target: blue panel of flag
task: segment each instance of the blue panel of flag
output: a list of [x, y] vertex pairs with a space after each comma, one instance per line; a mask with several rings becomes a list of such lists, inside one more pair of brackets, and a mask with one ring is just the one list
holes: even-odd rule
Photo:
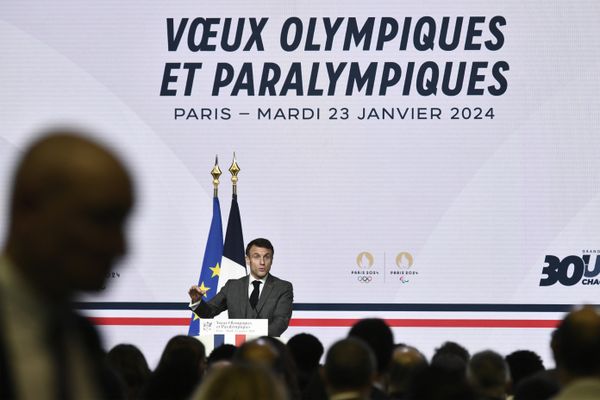
[[[218, 197], [213, 197], [213, 214], [203, 260], [200, 276], [197, 284], [204, 290], [208, 290], [204, 300], [210, 300], [217, 292], [221, 260], [223, 252], [223, 235], [220, 205]], [[188, 335], [195, 336], [199, 335], [200, 325], [200, 321], [198, 317], [192, 313], [188, 333]]]

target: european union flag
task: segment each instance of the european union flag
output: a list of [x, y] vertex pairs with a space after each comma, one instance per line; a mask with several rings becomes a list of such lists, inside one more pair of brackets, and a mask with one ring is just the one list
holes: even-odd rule
[[[213, 214], [203, 260], [202, 267], [198, 284], [203, 290], [208, 290], [204, 299], [205, 301], [210, 300], [217, 292], [220, 271], [220, 267], [223, 250], [223, 238], [221, 214], [219, 199], [215, 196], [213, 199]], [[193, 336], [199, 335], [200, 327], [200, 320], [193, 312], [189, 327], [188, 335]]]

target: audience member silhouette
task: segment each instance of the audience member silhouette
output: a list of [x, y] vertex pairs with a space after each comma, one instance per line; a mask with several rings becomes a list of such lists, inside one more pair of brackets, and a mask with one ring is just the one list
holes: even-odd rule
[[120, 377], [126, 388], [126, 397], [131, 400], [140, 398], [141, 392], [147, 381], [150, 375], [150, 370], [143, 354], [136, 346], [129, 344], [119, 344], [111, 349], [107, 354], [107, 359], [108, 363], [114, 372]]
[[347, 400], [364, 400], [372, 398], [371, 396], [372, 382], [376, 375], [376, 362], [374, 354], [368, 345], [360, 339], [353, 337], [349, 337], [333, 344], [327, 353], [324, 368], [324, 379], [329, 395], [330, 400], [344, 399]]
[[276, 338], [268, 336], [264, 336], [255, 340], [246, 342], [239, 348], [234, 357], [234, 361], [244, 363], [261, 365], [273, 371], [278, 378], [284, 383], [288, 393], [288, 397], [293, 400], [300, 400], [300, 392], [298, 388], [297, 379], [296, 367], [292, 357], [285, 345]]
[[223, 344], [213, 349], [207, 359], [207, 372], [215, 368], [219, 368], [223, 366], [230, 365], [232, 361], [237, 350], [237, 348], [235, 345], [227, 344]]
[[467, 369], [467, 379], [474, 391], [478, 400], [505, 400], [510, 383], [510, 374], [508, 365], [501, 355], [491, 350], [486, 350], [475, 354], [470, 358]]
[[[512, 388], [516, 387], [522, 379], [533, 375], [541, 371], [545, 370], [541, 357], [533, 351], [525, 350], [520, 350], [512, 352], [504, 358], [509, 366], [511, 376]], [[514, 393], [514, 389], [510, 389], [510, 394]]]
[[179, 335], [174, 337], [167, 343], [157, 367], [150, 377], [147, 385], [143, 392], [143, 397], [149, 400], [160, 399], [183, 400], [189, 397], [201, 381], [205, 371], [206, 367], [205, 347], [198, 339], [188, 336]]
[[133, 202], [132, 181], [124, 166], [110, 150], [73, 130], [63, 129], [49, 132], [32, 143], [24, 152], [16, 168], [10, 197], [7, 238], [0, 261], [0, 398], [72, 399], [81, 398], [119, 398], [116, 376], [109, 369], [94, 326], [71, 309], [71, 302], [76, 293], [98, 291], [105, 286], [106, 277], [119, 259], [126, 253], [125, 224]]
[[393, 334], [390, 328], [383, 319], [373, 318], [361, 319], [351, 329], [348, 336], [358, 338], [364, 341], [371, 349], [375, 355], [377, 368], [375, 377], [373, 383], [371, 398], [375, 400], [389, 398], [385, 391], [385, 386], [386, 376], [390, 363], [394, 346], [394, 341]]
[[416, 375], [409, 397], [412, 400], [474, 400], [475, 396], [471, 388], [468, 384], [464, 376], [458, 376], [453, 373], [449, 373], [448, 370], [437, 365], [432, 364]]
[[520, 381], [514, 388], [514, 395], [513, 400], [548, 400], [553, 398], [559, 392], [561, 388], [556, 370], [544, 370], [520, 380]]
[[388, 376], [388, 383], [387, 392], [391, 399], [400, 400], [408, 399], [410, 389], [416, 376], [428, 366], [428, 362], [425, 356], [415, 348], [407, 345], [398, 345], [394, 350]]
[[436, 349], [431, 360], [431, 364], [439, 367], [451, 374], [458, 376], [465, 376], [467, 365], [470, 358], [469, 352], [462, 346], [456, 342], [446, 341], [440, 347]]
[[552, 343], [552, 349], [559, 377], [564, 387], [555, 399], [560, 400], [600, 399], [600, 315], [596, 309], [590, 306], [584, 306], [568, 314], [561, 322], [555, 332]]
[[297, 379], [299, 388], [302, 393], [313, 376], [318, 373], [321, 358], [324, 352], [323, 344], [313, 335], [306, 333], [300, 333], [289, 339], [286, 345], [296, 364], [298, 373]]
[[272, 372], [264, 366], [255, 364], [235, 363], [214, 370], [208, 374], [205, 380], [202, 384], [192, 396], [190, 400], [288, 400], [285, 390], [280, 380], [276, 378]]

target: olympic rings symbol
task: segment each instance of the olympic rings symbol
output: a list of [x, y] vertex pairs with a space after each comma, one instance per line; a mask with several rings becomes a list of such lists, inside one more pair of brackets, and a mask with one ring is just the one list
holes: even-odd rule
[[372, 281], [372, 277], [370, 276], [358, 276], [357, 278], [358, 282], [365, 283], [370, 283]]

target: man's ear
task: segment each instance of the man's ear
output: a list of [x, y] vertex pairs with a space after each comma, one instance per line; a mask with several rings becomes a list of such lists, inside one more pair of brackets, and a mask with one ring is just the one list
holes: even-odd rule
[[245, 258], [246, 265], [249, 266], [250, 262], [250, 259], [248, 255], [246, 255]]

